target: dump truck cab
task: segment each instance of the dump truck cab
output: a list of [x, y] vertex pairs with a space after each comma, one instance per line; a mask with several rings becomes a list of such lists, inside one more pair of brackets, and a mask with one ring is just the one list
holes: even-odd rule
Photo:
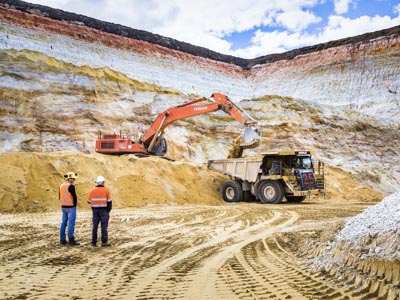
[[325, 184], [323, 163], [319, 161], [314, 165], [311, 151], [281, 151], [279, 152], [270, 152], [262, 153], [258, 156], [253, 158], [226, 159], [220, 160], [210, 160], [208, 166], [211, 169], [230, 176], [232, 180], [225, 182], [222, 188], [222, 195], [224, 200], [228, 202], [236, 202], [252, 196], [264, 203], [280, 203], [285, 197], [288, 202], [302, 202], [307, 196], [316, 195], [324, 195], [325, 191]]

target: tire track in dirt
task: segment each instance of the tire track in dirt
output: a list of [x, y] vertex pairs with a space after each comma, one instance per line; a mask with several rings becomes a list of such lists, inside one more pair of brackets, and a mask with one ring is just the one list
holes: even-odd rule
[[110, 225], [110, 237], [113, 248], [90, 247], [91, 227], [91, 211], [79, 212], [76, 233], [78, 240], [82, 243], [81, 247], [59, 246], [58, 235], [60, 213], [5, 215], [0, 220], [0, 299], [26, 298], [35, 299], [242, 299], [356, 299], [375, 295], [375, 283], [371, 282], [369, 290], [352, 290], [351, 286], [362, 285], [357, 281], [345, 289], [329, 274], [310, 272], [305, 261], [296, 249], [309, 237], [315, 234], [315, 228], [322, 230], [330, 222], [336, 222], [346, 216], [353, 215], [366, 204], [331, 203], [327, 205], [318, 203], [296, 205], [261, 205], [250, 203], [232, 205], [210, 206], [152, 206], [134, 209], [113, 210]]
[[[298, 217], [297, 213], [293, 212], [285, 212], [284, 216], [280, 213], [275, 213], [275, 216], [279, 216], [274, 220], [270, 220], [269, 226], [248, 236], [244, 236], [235, 243], [225, 248], [217, 254], [203, 262], [203, 266], [191, 280], [194, 284], [190, 286], [184, 298], [193, 299], [198, 295], [199, 295], [201, 299], [217, 299], [223, 295], [226, 297], [228, 293], [235, 295], [235, 298], [243, 296], [241, 292], [244, 282], [254, 282], [254, 278], [241, 278], [240, 282], [237, 285], [233, 286], [228, 274], [224, 274], [224, 270], [222, 268], [224, 264], [242, 250], [242, 248], [251, 243], [279, 231], [281, 229], [292, 224], [297, 221]], [[247, 294], [249, 290], [245, 289], [245, 294]], [[279, 222], [272, 222], [277, 220], [279, 217]]]
[[[128, 282], [135, 281], [133, 285], [137, 285], [136, 279], [136, 274], [151, 267], [188, 248], [201, 243], [208, 238], [202, 232], [203, 236], [199, 235], [199, 229], [209, 227], [215, 222], [224, 223], [228, 223], [236, 218], [239, 213], [237, 209], [228, 210], [219, 208], [210, 212], [208, 208], [205, 215], [202, 208], [200, 214], [185, 211], [185, 216], [181, 218], [175, 215], [169, 217], [169, 222], [163, 222], [162, 228], [158, 223], [145, 225], [135, 229], [134, 231], [140, 231], [142, 234], [137, 241], [127, 243], [120, 245], [121, 249], [121, 253], [116, 258], [123, 256], [128, 257], [118, 265], [116, 277], [116, 283], [113, 287], [114, 293], [120, 295], [120, 293], [126, 294], [130, 290], [132, 285]], [[131, 246], [145, 245], [132, 255], [123, 255], [131, 251]], [[157, 260], [150, 259], [159, 255], [162, 253], [161, 257]], [[188, 240], [187, 245], [182, 245], [182, 240]]]
[[279, 286], [288, 295], [297, 299], [314, 299], [318, 298], [331, 299], [346, 299], [349, 295], [336, 287], [334, 287], [324, 281], [313, 275], [308, 271], [299, 268], [294, 257], [288, 256], [286, 252], [281, 249], [274, 236], [273, 236], [255, 244], [255, 250], [246, 255], [246, 262], [250, 264], [254, 264], [254, 252], [258, 254], [256, 257], [263, 271], [268, 270], [267, 279], [274, 285]]
[[[129, 297], [137, 299], [146, 298], [150, 290], [153, 297], [158, 298], [168, 298], [174, 293], [173, 289], [177, 286], [176, 282], [176, 278], [181, 278], [182, 274], [186, 275], [187, 271], [179, 273], [174, 272], [173, 268], [180, 264], [187, 264], [192, 268], [191, 263], [194, 256], [196, 263], [200, 262], [203, 256], [207, 256], [215, 251], [219, 248], [224, 248], [226, 243], [232, 243], [232, 240], [239, 239], [243, 239], [249, 234], [262, 230], [270, 224], [276, 221], [281, 217], [281, 213], [275, 213], [271, 219], [264, 222], [248, 226], [238, 225], [236, 230], [225, 232], [206, 242], [186, 249], [171, 257], [165, 259], [153, 267], [140, 272], [129, 287]], [[186, 277], [183, 281], [187, 281]], [[176, 289], [183, 289], [181, 287]]]

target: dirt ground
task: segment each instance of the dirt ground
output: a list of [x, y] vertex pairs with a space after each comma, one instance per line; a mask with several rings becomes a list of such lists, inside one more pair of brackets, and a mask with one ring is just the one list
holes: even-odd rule
[[[120, 157], [64, 153], [45, 154], [37, 153], [10, 153], [0, 155], [0, 161], [8, 173], [0, 182], [0, 299], [361, 299], [399, 299], [400, 262], [396, 261], [382, 262], [375, 259], [360, 262], [364, 249], [353, 249], [338, 243], [334, 249], [330, 246], [337, 233], [344, 225], [345, 218], [357, 215], [368, 207], [382, 200], [382, 194], [359, 185], [351, 175], [339, 169], [328, 166], [326, 172], [328, 192], [326, 199], [309, 199], [299, 204], [264, 205], [254, 202], [227, 204], [221, 198], [221, 186], [227, 177], [209, 170], [203, 165], [157, 158], [138, 158], [131, 155]], [[109, 232], [112, 248], [90, 247], [91, 231], [91, 210], [84, 200], [98, 175], [106, 176], [106, 185], [111, 189], [113, 202]], [[78, 214], [75, 236], [83, 244], [79, 247], [60, 246], [58, 233], [61, 215], [57, 199], [59, 186], [68, 171], [78, 172], [76, 186], [78, 197]], [[358, 259], [346, 259], [348, 252]]]
[[[76, 238], [83, 244], [79, 247], [61, 246], [58, 242], [58, 230], [61, 216], [59, 212], [9, 214], [2, 214], [0, 220], [0, 299], [7, 299], [399, 299], [399, 289], [377, 273], [362, 272], [350, 278], [339, 277], [335, 270], [316, 271], [310, 268], [309, 261], [315, 253], [315, 248], [306, 249], [314, 241], [329, 240], [343, 224], [344, 218], [358, 214], [372, 203], [319, 200], [297, 204], [263, 205], [256, 203], [222, 204], [218, 206], [198, 205], [150, 205], [139, 208], [116, 209], [112, 211], [109, 231], [112, 248], [90, 247], [91, 223], [91, 211], [78, 211]], [[393, 268], [398, 280], [400, 269], [397, 263]]]

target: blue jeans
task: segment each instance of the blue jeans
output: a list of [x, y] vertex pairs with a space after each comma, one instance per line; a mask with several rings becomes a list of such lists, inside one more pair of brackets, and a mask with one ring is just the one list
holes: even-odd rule
[[62, 207], [62, 220], [60, 228], [60, 238], [61, 242], [66, 240], [66, 236], [65, 231], [67, 224], [68, 226], [68, 237], [69, 239], [74, 238], [74, 233], [76, 217], [76, 207]]

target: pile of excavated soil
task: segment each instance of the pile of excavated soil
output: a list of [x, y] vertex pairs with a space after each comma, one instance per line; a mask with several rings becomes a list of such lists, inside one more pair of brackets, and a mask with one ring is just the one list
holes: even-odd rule
[[325, 178], [327, 194], [327, 199], [332, 201], [341, 200], [348, 201], [371, 202], [376, 202], [381, 201], [383, 197], [382, 193], [362, 185], [349, 173], [344, 171], [339, 168], [325, 165]]
[[[321, 246], [326, 247], [322, 253], [322, 257], [328, 257], [328, 260], [321, 259], [321, 256], [314, 257], [314, 262], [315, 266], [324, 267], [335, 264], [341, 264], [350, 259], [349, 253], [356, 253], [354, 257], [354, 263], [358, 264], [362, 261], [372, 259], [377, 260], [396, 261], [400, 261], [400, 191], [384, 198], [381, 202], [367, 208], [360, 214], [346, 220], [344, 224], [339, 225], [340, 228], [333, 229], [330, 236], [331, 240]], [[338, 232], [334, 237], [333, 232]]]
[[133, 155], [118, 157], [114, 156], [77, 154], [8, 153], [0, 155], [1, 165], [7, 174], [0, 182], [0, 212], [37, 211], [45, 211], [58, 209], [58, 187], [64, 180], [63, 175], [70, 170], [79, 174], [75, 184], [78, 197], [78, 206], [84, 209], [90, 209], [86, 203], [86, 198], [94, 183], [95, 178], [100, 175], [106, 177], [106, 186], [110, 188], [112, 195], [114, 207], [119, 208], [165, 203], [172, 204], [184, 204], [195, 203], [213, 205], [221, 203], [221, 199], [219, 190], [226, 177], [212, 171], [208, 170], [206, 166], [186, 162], [170, 161], [157, 157], [138, 158]]
[[[100, 175], [106, 177], [106, 185], [111, 189], [114, 207], [119, 208], [152, 204], [196, 204], [219, 205], [223, 204], [220, 190], [223, 183], [228, 177], [207, 169], [206, 165], [175, 161], [171, 161], [157, 157], [139, 158], [133, 155], [117, 157], [98, 154], [89, 154], [65, 153], [61, 154], [29, 153], [8, 153], [0, 155], [0, 162], [7, 175], [0, 182], [0, 212], [43, 211], [58, 209], [58, 187], [64, 181], [63, 174], [70, 171], [78, 173], [76, 188], [78, 196], [78, 205], [84, 209], [89, 209], [85, 200], [90, 190], [94, 185], [95, 178]], [[358, 201], [365, 202], [378, 201], [382, 198], [381, 194], [370, 189], [359, 186], [350, 174], [335, 168], [328, 167], [326, 173], [328, 194], [326, 199], [334, 201]]]

